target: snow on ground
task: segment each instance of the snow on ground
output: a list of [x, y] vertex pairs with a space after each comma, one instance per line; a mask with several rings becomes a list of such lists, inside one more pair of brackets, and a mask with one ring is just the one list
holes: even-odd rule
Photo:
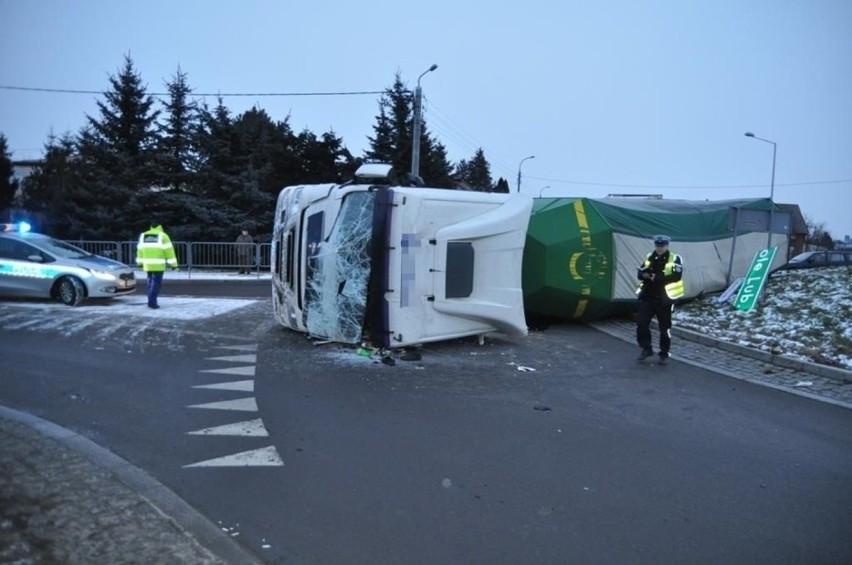
[[733, 299], [719, 305], [715, 296], [692, 300], [677, 307], [673, 316], [675, 327], [692, 330], [729, 342], [793, 358], [852, 370], [852, 269], [835, 268], [784, 270], [774, 272], [766, 282], [757, 305], [751, 312], [742, 312], [733, 308]]
[[156, 319], [159, 318], [173, 320], [195, 320], [217, 316], [253, 304], [257, 300], [247, 299], [199, 298], [180, 296], [160, 296], [158, 300], [161, 309], [148, 309], [145, 295], [131, 295], [120, 297], [85, 301], [77, 307], [67, 307], [55, 301], [43, 300], [17, 300], [13, 303], [18, 307], [37, 311], [44, 313], [55, 312], [58, 308], [67, 315], [75, 315], [85, 318], [97, 315], [108, 315], [118, 317], [130, 316]]

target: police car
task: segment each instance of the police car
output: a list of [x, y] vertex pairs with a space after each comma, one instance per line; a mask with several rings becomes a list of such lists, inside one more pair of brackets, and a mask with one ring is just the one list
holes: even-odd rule
[[45, 235], [29, 231], [29, 226], [24, 222], [16, 224], [0, 224], [0, 295], [9, 296], [54, 298], [69, 306], [79, 305], [85, 298], [103, 298], [133, 293], [137, 287], [133, 269], [125, 264], [91, 253], [72, 245]]

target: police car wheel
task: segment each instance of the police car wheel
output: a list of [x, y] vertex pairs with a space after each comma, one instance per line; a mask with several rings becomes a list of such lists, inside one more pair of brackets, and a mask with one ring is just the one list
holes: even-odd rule
[[80, 304], [85, 297], [85, 289], [83, 283], [75, 277], [69, 276], [65, 276], [60, 279], [58, 283], [58, 297], [61, 302], [69, 306], [76, 306]]

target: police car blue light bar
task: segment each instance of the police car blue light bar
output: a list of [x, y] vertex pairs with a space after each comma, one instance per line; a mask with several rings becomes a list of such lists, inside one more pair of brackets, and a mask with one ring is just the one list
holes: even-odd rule
[[24, 221], [16, 223], [7, 223], [1, 224], [3, 227], [3, 232], [13, 232], [26, 233], [31, 230], [31, 225]]

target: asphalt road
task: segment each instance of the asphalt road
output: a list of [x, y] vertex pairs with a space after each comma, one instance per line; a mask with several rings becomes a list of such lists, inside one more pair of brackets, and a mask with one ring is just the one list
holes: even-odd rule
[[[232, 280], [224, 279], [186, 278], [173, 276], [171, 272], [166, 272], [159, 296], [182, 296], [187, 295], [199, 297], [219, 297], [268, 299], [271, 294], [271, 284], [269, 279], [257, 278], [247, 276]], [[144, 296], [147, 291], [147, 286], [144, 278], [139, 278], [137, 284], [136, 295]]]
[[[668, 367], [636, 363], [633, 346], [580, 325], [555, 326], [516, 342], [461, 340], [423, 347], [420, 361], [394, 360], [393, 366], [333, 344], [320, 346], [273, 325], [267, 297], [252, 306], [213, 319], [164, 323], [142, 329], [97, 318], [86, 331], [41, 330], [37, 322], [22, 331], [0, 321], [1, 403], [72, 428], [148, 471], [268, 563], [558, 563], [581, 562], [642, 563], [840, 563], [852, 561], [852, 411], [723, 377], [673, 361]], [[220, 436], [197, 432], [258, 419], [267, 435]], [[249, 453], [268, 455], [241, 466], [216, 466], [217, 458]], [[222, 284], [192, 284], [190, 292], [222, 296]], [[16, 305], [0, 304], [0, 320], [14, 319]], [[242, 383], [231, 388], [198, 388], [224, 382]], [[228, 409], [198, 406], [233, 401]], [[51, 317], [68, 315], [59, 305]]]

